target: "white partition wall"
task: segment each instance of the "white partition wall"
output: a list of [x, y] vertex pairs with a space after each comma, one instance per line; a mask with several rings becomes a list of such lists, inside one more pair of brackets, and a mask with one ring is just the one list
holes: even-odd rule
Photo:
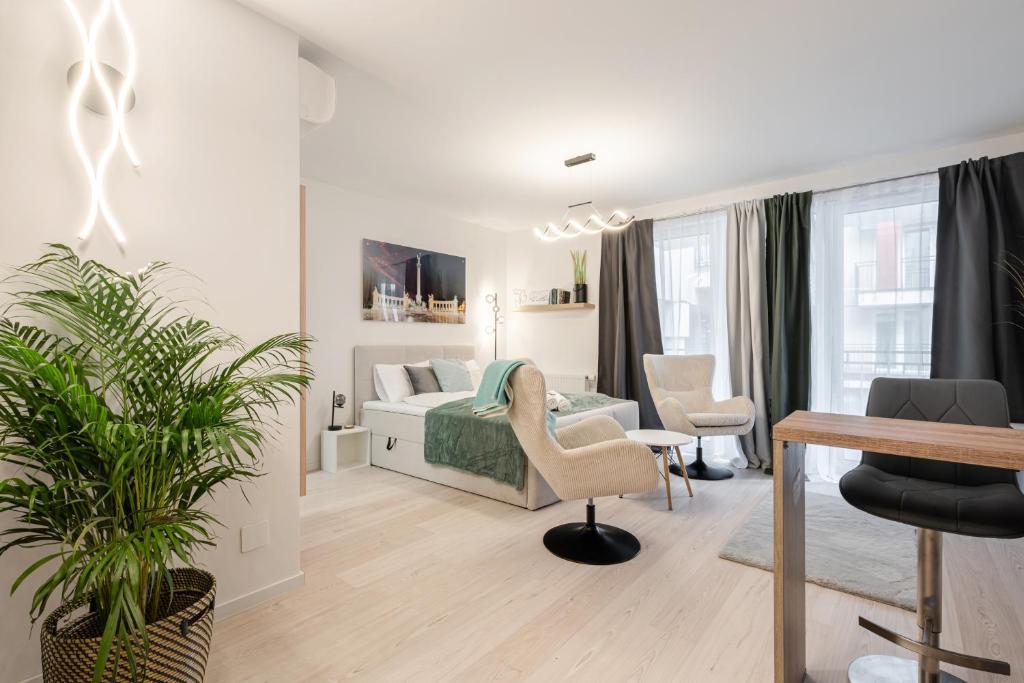
[[[101, 224], [82, 254], [127, 271], [158, 259], [169, 260], [199, 277], [208, 304], [196, 303], [196, 312], [251, 341], [298, 328], [298, 225], [299, 139], [297, 105], [297, 38], [293, 33], [229, 0], [134, 0], [124, 3], [138, 45], [137, 103], [129, 117], [130, 133], [144, 165], [136, 172], [120, 158], [111, 163], [108, 190], [128, 240], [121, 251]], [[0, 179], [4, 206], [0, 222], [0, 264], [22, 264], [40, 255], [44, 241], [74, 244], [88, 205], [88, 190], [68, 131], [68, 65], [81, 58], [74, 28], [63, 2], [0, 2], [0, 80], [4, 93], [0, 105]], [[266, 476], [249, 485], [249, 503], [235, 490], [221, 491], [211, 509], [224, 522], [218, 546], [198, 559], [218, 577], [218, 614], [300, 583], [298, 524], [298, 412], [291, 408], [282, 414], [282, 430], [266, 452]], [[17, 682], [39, 673], [38, 626], [30, 635], [28, 616], [32, 585], [26, 585], [12, 598], [6, 596], [11, 582], [25, 567], [25, 555], [0, 559], [0, 612], [0, 680]], [[269, 544], [241, 554], [240, 528], [267, 522]], [[95, 133], [100, 122], [83, 116], [86, 134]], [[109, 59], [120, 60], [117, 50], [108, 50]], [[95, 3], [78, 2], [85, 12]]]

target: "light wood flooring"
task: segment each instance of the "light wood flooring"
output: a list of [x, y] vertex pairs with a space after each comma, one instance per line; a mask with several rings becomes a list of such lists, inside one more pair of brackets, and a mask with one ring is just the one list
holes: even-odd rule
[[[770, 681], [772, 668], [772, 574], [719, 559], [717, 554], [732, 532], [771, 491], [769, 478], [758, 472], [743, 472], [724, 482], [694, 482], [694, 498], [687, 498], [682, 481], [673, 476], [674, 512], [665, 511], [664, 492], [598, 500], [597, 519], [632, 530], [645, 546], [632, 562], [612, 567], [588, 567], [560, 561], [545, 550], [540, 539], [548, 527], [584, 518], [583, 502], [564, 502], [533, 512], [377, 468], [367, 468], [337, 475], [313, 474], [303, 503], [302, 562], [307, 582], [301, 590], [216, 624], [208, 682], [389, 681], [661, 681], [720, 682]], [[1011, 661], [1015, 681], [1024, 681], [1024, 543], [946, 537], [944, 646]], [[857, 627], [858, 614], [914, 635], [913, 614], [810, 584], [808, 588], [808, 679], [816, 683], [843, 682], [849, 660], [864, 653], [898, 653], [897, 649]], [[972, 683], [1008, 679], [950, 669]]]

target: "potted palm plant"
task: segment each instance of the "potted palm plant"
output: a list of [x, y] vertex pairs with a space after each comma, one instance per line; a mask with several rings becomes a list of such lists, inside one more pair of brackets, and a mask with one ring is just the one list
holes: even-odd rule
[[6, 281], [10, 301], [0, 316], [0, 461], [12, 475], [0, 482], [0, 508], [18, 521], [0, 533], [0, 554], [19, 548], [40, 548], [13, 584], [12, 593], [32, 577], [39, 585], [31, 601], [32, 622], [42, 617], [53, 599], [62, 602], [45, 620], [41, 630], [43, 681], [202, 681], [212, 633], [215, 577], [195, 566], [195, 551], [215, 544], [216, 517], [204, 507], [214, 490], [260, 476], [262, 446], [276, 424], [276, 410], [309, 383], [311, 375], [303, 359], [308, 341], [296, 334], [281, 334], [246, 349], [240, 339], [190, 314], [166, 294], [169, 280], [181, 273], [158, 262], [135, 274], [122, 274], [94, 261], [83, 261], [66, 246], [52, 245], [39, 260], [17, 269]]
[[574, 281], [574, 296], [577, 303], [587, 303], [587, 254], [586, 250], [571, 250], [570, 254], [573, 265]]

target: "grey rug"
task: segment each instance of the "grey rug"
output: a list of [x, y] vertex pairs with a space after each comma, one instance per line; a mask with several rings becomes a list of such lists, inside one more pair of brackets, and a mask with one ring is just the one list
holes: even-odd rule
[[[806, 569], [807, 581], [832, 589], [852, 594], [912, 611], [916, 608], [916, 542], [914, 528], [869, 515], [847, 504], [842, 498], [822, 494], [808, 493], [806, 499]], [[769, 571], [773, 568], [773, 535], [772, 502], [769, 496], [729, 540], [719, 557]]]

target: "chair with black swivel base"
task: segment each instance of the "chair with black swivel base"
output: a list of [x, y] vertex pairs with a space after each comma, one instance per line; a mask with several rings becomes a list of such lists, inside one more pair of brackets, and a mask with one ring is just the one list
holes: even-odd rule
[[509, 381], [513, 397], [507, 416], [526, 455], [554, 492], [564, 501], [587, 499], [586, 521], [569, 523], [554, 527], [545, 534], [543, 541], [548, 550], [560, 558], [584, 564], [607, 565], [628, 561], [639, 553], [642, 545], [634, 535], [620, 528], [596, 522], [593, 498], [651, 491], [657, 487], [659, 475], [648, 447], [627, 438], [621, 426], [610, 416], [595, 416], [558, 430], [552, 436], [547, 425], [544, 376], [534, 365], [523, 365], [514, 370]]
[[[704, 460], [702, 438], [714, 436], [743, 435], [752, 429], [755, 417], [754, 406], [750, 399], [740, 396], [720, 401], [715, 400], [711, 391], [716, 358], [711, 354], [692, 355], [667, 355], [645, 354], [643, 360], [648, 386], [664, 429], [697, 437], [696, 460], [685, 467], [689, 479], [716, 481], [733, 477], [731, 470], [706, 464]], [[682, 475], [681, 462], [670, 467], [672, 474]]]
[[[918, 557], [917, 621], [921, 640], [913, 640], [861, 618], [861, 626], [917, 655], [917, 661], [890, 656], [868, 655], [852, 662], [847, 674], [851, 683], [910, 681], [925, 683], [953, 682], [962, 680], [939, 669], [942, 662], [985, 672], [1010, 675], [1008, 663], [940, 649], [939, 639], [942, 619], [942, 542], [944, 533], [1006, 539], [1024, 537], [1024, 494], [1016, 484], [1016, 473], [1011, 470], [865, 452], [859, 466], [841, 477], [840, 494], [852, 505], [870, 514], [917, 527]], [[866, 414], [870, 416], [1010, 428], [1006, 393], [1000, 383], [984, 380], [911, 379], [877, 378], [871, 384]]]

